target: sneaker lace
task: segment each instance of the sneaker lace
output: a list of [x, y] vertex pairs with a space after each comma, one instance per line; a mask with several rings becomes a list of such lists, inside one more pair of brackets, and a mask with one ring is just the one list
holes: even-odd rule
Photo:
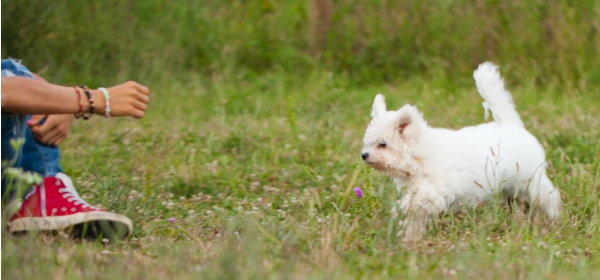
[[72, 181], [69, 177], [61, 173], [59, 173], [55, 176], [63, 182], [64, 188], [57, 189], [59, 193], [62, 193], [62, 197], [66, 199], [68, 202], [72, 202], [76, 205], [80, 205], [84, 208], [89, 208], [95, 210], [100, 210], [100, 208], [93, 206], [88, 203], [82, 198], [80, 196], [74, 187]]

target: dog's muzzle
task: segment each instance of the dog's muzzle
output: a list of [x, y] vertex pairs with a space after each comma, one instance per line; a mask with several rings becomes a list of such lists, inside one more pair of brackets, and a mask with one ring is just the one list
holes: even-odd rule
[[365, 160], [368, 158], [369, 154], [367, 153], [362, 153], [361, 156], [362, 159]]

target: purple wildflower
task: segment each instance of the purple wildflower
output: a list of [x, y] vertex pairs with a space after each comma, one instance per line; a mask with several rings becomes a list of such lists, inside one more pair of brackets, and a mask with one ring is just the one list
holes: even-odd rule
[[362, 189], [359, 187], [355, 187], [354, 190], [356, 194], [357, 198], [362, 198], [363, 194]]
[[169, 218], [169, 222], [172, 223], [174, 223], [176, 219], [174, 217], [170, 217], [172, 218]]

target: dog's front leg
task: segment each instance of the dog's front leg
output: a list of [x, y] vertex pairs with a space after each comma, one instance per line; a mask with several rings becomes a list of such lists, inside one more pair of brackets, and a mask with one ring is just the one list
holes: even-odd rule
[[446, 199], [434, 193], [422, 192], [421, 193], [411, 194], [406, 194], [399, 202], [399, 208], [404, 215], [403, 219], [399, 222], [400, 228], [398, 235], [403, 242], [412, 242], [420, 240], [426, 232], [427, 222], [433, 217], [438, 215], [448, 208], [446, 204]]
[[426, 226], [430, 216], [426, 210], [421, 208], [414, 207], [402, 212], [406, 213], [403, 219], [399, 221], [400, 231], [399, 229], [398, 235], [403, 242], [412, 242], [420, 240], [426, 232]]

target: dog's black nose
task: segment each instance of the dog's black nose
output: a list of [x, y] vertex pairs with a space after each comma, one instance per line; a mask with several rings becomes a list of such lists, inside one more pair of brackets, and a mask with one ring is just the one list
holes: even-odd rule
[[367, 153], [363, 153], [361, 156], [363, 160], [366, 160], [367, 159], [369, 154]]

